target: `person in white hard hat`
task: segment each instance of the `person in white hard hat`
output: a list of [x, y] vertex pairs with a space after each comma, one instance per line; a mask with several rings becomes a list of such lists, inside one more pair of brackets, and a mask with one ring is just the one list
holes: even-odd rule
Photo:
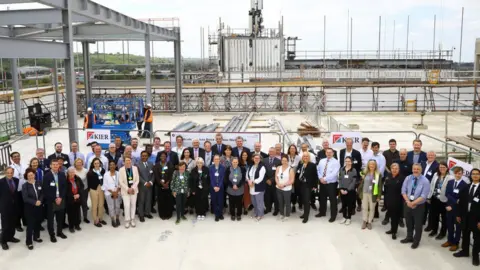
[[143, 129], [144, 131], [141, 137], [144, 138], [150, 138], [152, 130], [153, 115], [152, 111], [151, 107], [152, 108], [151, 104], [146, 104], [145, 108], [144, 117], [144, 125]]
[[84, 128], [89, 129], [91, 129], [93, 124], [97, 123], [96, 122], [96, 117], [93, 113], [93, 111], [91, 107], [90, 106], [87, 110], [87, 114], [85, 115], [84, 122]]

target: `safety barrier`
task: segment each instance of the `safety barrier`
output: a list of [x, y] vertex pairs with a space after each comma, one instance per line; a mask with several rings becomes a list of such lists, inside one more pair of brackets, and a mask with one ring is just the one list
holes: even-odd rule
[[432, 140], [440, 144], [443, 150], [443, 155], [446, 161], [450, 157], [454, 157], [454, 158], [466, 161], [475, 167], [480, 167], [480, 153], [471, 150], [464, 147], [462, 147], [457, 144], [450, 143], [427, 134], [421, 133], [417, 137], [425, 143], [427, 141], [421, 138], [427, 138], [428, 140]]

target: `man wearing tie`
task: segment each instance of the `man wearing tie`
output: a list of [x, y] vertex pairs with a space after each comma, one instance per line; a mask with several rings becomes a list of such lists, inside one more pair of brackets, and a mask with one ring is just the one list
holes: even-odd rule
[[145, 151], [141, 151], [141, 160], [138, 165], [138, 169], [140, 180], [138, 187], [139, 187], [138, 211], [140, 222], [144, 222], [146, 217], [151, 220], [153, 217], [151, 214], [153, 182], [153, 163], [148, 162], [149, 154]]
[[457, 216], [457, 222], [461, 223], [463, 228], [462, 246], [462, 250], [453, 255], [458, 258], [463, 257], [468, 257], [470, 248], [471, 234], [473, 234], [472, 265], [476, 266], [480, 265], [479, 255], [480, 249], [480, 188], [479, 190], [480, 182], [480, 169], [473, 169], [470, 174], [471, 175], [472, 183], [470, 184], [460, 193]]
[[204, 142], [205, 156], [205, 166], [208, 167], [212, 164], [213, 160], [214, 152], [213, 154], [211, 142], [207, 140], [207, 141]]
[[[164, 141], [164, 146], [165, 150], [164, 150], [167, 155], [167, 162], [170, 162], [175, 168], [178, 166], [179, 162], [179, 158], [176, 152], [173, 152], [171, 149], [171, 143], [170, 141], [166, 141], [165, 143]], [[157, 155], [155, 164], [156, 163], [160, 162], [160, 155]]]
[[45, 150], [42, 148], [38, 148], [36, 151], [36, 157], [38, 158], [39, 162], [39, 168], [40, 168], [45, 172], [49, 170], [50, 168], [50, 164], [49, 160], [45, 158]]
[[54, 223], [54, 217], [57, 225], [57, 236], [65, 240], [68, 237], [62, 233], [65, 216], [65, 202], [64, 202], [66, 194], [66, 175], [59, 172], [59, 166], [58, 162], [56, 158], [51, 160], [51, 170], [45, 174], [42, 187], [44, 194], [44, 203], [46, 208], [47, 214], [47, 224], [48, 230], [52, 244], [58, 242], [55, 236]]
[[64, 162], [63, 166], [67, 168], [68, 168], [71, 166], [69, 156], [66, 154], [64, 154], [62, 153], [63, 147], [62, 143], [58, 142], [56, 143], [55, 144], [55, 153], [49, 156], [48, 158], [50, 162], [51, 163], [52, 163], [52, 159], [60, 157], [63, 157]]
[[8, 242], [17, 243], [21, 241], [13, 236], [15, 236], [15, 229], [17, 222], [19, 214], [19, 205], [18, 197], [16, 192], [18, 188], [19, 184], [19, 179], [13, 177], [14, 173], [14, 168], [8, 167], [5, 171], [5, 177], [0, 180], [0, 210], [2, 231], [1, 238], [1, 245], [3, 250], [9, 250]]
[[407, 237], [400, 242], [404, 244], [412, 243], [411, 248], [414, 249], [418, 248], [422, 235], [424, 211], [425, 211], [425, 203], [430, 191], [430, 184], [427, 178], [422, 175], [422, 169], [420, 164], [416, 163], [412, 168], [413, 174], [407, 177], [403, 183], [402, 188], [402, 195], [405, 202], [404, 207], [404, 216], [406, 220], [407, 230]]
[[407, 158], [410, 164], [422, 163], [422, 162], [427, 160], [427, 154], [423, 151], [422, 150], [422, 141], [418, 139], [415, 139], [413, 142], [413, 148], [414, 150], [407, 153]]
[[329, 222], [331, 223], [335, 221], [338, 212], [337, 205], [337, 194], [338, 176], [340, 168], [339, 162], [334, 158], [333, 159], [334, 153], [332, 148], [325, 149], [326, 157], [320, 161], [317, 168], [317, 172], [320, 182], [319, 203], [320, 201], [319, 213], [315, 216], [320, 217], [326, 216], [327, 204], [327, 196], [330, 203], [330, 217]]
[[236, 139], [236, 147], [233, 148], [232, 156], [240, 158], [243, 151], [245, 151], [248, 153], [250, 153], [251, 152], [249, 148], [243, 146], [244, 141], [242, 137], [240, 136], [239, 135]]
[[279, 203], [277, 198], [276, 189], [276, 182], [275, 178], [276, 172], [276, 167], [281, 166], [281, 162], [276, 156], [276, 149], [272, 147], [269, 150], [269, 156], [263, 159], [263, 164], [265, 165], [266, 171], [265, 178], [266, 176], [266, 188], [264, 196], [265, 205], [266, 211], [265, 209], [265, 214], [266, 214], [272, 211], [272, 203], [274, 206], [274, 210], [273, 215], [277, 217], [279, 210]]
[[215, 137], [216, 143], [212, 148], [212, 151], [214, 155], [216, 155], [223, 156], [226, 146], [227, 145], [223, 144], [223, 138], [221, 134], [222, 133], [217, 133]]
[[[83, 163], [85, 163], [85, 158], [84, 154], [80, 153], [78, 148], [78, 144], [76, 141], [72, 141], [71, 144], [71, 151], [68, 155], [69, 157], [69, 161], [71, 165], [73, 165], [75, 160], [78, 158], [82, 159]], [[68, 167], [67, 168], [68, 170]]]
[[198, 139], [194, 139], [192, 142], [192, 146], [193, 147], [189, 148], [190, 152], [193, 157], [194, 160], [197, 160], [198, 157], [200, 157], [205, 160], [205, 150], [201, 148], [200, 147], [200, 142]]

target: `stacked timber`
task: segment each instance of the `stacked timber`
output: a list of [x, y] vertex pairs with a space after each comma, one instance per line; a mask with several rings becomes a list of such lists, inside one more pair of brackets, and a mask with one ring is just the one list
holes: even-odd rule
[[304, 136], [310, 135], [313, 137], [320, 137], [320, 132], [319, 128], [313, 125], [310, 122], [306, 121], [305, 121], [300, 124], [300, 127], [297, 128], [297, 132], [299, 136], [303, 137]]

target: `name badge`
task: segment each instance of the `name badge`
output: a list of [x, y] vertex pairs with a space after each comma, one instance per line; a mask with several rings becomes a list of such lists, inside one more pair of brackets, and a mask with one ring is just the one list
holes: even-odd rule
[[237, 180], [238, 179], [233, 179], [233, 183], [234, 181], [236, 184]]
[[276, 168], [277, 167], [272, 167], [272, 171], [273, 169], [275, 172]]
[[412, 202], [415, 198], [414, 195], [410, 195], [409, 198]]
[[198, 187], [199, 189], [203, 189], [203, 187], [200, 183]]
[[50, 185], [51, 187], [55, 187], [55, 182], [51, 182]]
[[478, 197], [475, 197], [473, 200], [473, 201], [478, 203], [480, 200]]
[[428, 173], [426, 174], [431, 176], [432, 174], [432, 172], [426, 172]]
[[67, 165], [68, 163], [68, 161], [64, 161], [64, 163], [62, 164]]
[[453, 193], [454, 192], [456, 194], [460, 193], [459, 192], [459, 189], [454, 189]]
[[356, 164], [359, 162], [356, 160], [355, 159], [353, 163]]
[[297, 173], [300, 173], [300, 170], [297, 170]]
[[99, 180], [103, 179], [103, 176], [99, 176], [98, 179], [101, 179]]
[[184, 189], [181, 189], [181, 193], [184, 193]]
[[374, 180], [371, 182], [374, 184], [376, 184], [376, 181]]
[[133, 181], [129, 180], [131, 181], [128, 181], [129, 184], [133, 184]]
[[42, 190], [42, 187], [40, 186], [36, 189], [41, 190]]
[[347, 179], [350, 177], [347, 175], [346, 174], [344, 178]]
[[150, 170], [150, 174], [153, 174], [153, 170]]
[[437, 193], [441, 193], [441, 189], [437, 189]]
[[202, 174], [202, 171], [198, 171], [199, 174]]
[[165, 166], [164, 165], [163, 170], [167, 170], [168, 168], [169, 167]]
[[163, 178], [161, 181], [163, 184], [165, 182]]
[[182, 180], [184, 179], [184, 176], [182, 176], [178, 177]]
[[218, 177], [219, 175], [219, 173], [215, 173], [215, 176]]

